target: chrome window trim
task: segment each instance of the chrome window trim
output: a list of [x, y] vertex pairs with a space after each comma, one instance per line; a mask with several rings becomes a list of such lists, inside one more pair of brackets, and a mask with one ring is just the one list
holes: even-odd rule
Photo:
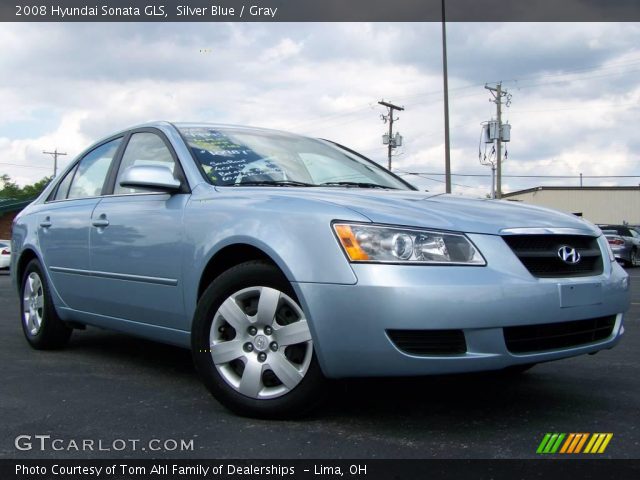
[[147, 192], [149, 193], [137, 192], [139, 193], [119, 194], [109, 194], [98, 196], [87, 197], [68, 199], [55, 200], [51, 200], [46, 202], [47, 204], [62, 203], [62, 202], [79, 201], [93, 199], [102, 199], [118, 197], [139, 196], [164, 195], [172, 195], [166, 192]]

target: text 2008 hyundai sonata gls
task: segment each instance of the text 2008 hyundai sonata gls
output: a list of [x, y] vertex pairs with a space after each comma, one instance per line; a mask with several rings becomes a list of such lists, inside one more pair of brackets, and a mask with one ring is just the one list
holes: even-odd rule
[[628, 277], [616, 261], [599, 229], [571, 215], [508, 202], [470, 199], [419, 192], [399, 178], [347, 148], [325, 141], [275, 131], [231, 126], [153, 123], [120, 132], [95, 144], [77, 158], [14, 222], [12, 272], [21, 297], [23, 330], [29, 343], [37, 349], [63, 346], [75, 326], [94, 325], [190, 348], [199, 373], [217, 400], [238, 413], [261, 416], [284, 416], [305, 412], [323, 396], [325, 378], [435, 374], [528, 367], [533, 364], [612, 348], [623, 333], [623, 314], [629, 306]]

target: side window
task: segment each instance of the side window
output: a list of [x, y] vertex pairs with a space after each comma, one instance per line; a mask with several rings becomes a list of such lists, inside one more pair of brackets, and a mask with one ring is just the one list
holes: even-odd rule
[[115, 154], [122, 139], [120, 138], [102, 145], [83, 157], [79, 164], [75, 175], [72, 181], [67, 198], [80, 198], [100, 196], [108, 173], [111, 162]]
[[52, 200], [62, 200], [67, 198], [67, 196], [71, 182], [78, 167], [78, 165], [71, 169], [59, 184], [56, 191], [55, 196]]
[[150, 165], [159, 166], [164, 166], [170, 169], [174, 176], [176, 175], [176, 165], [173, 156], [161, 138], [154, 133], [142, 132], [131, 135], [121, 162], [117, 176], [114, 190], [114, 194], [121, 194], [150, 192], [150, 190], [128, 188], [120, 186], [120, 181], [125, 171], [132, 166]]

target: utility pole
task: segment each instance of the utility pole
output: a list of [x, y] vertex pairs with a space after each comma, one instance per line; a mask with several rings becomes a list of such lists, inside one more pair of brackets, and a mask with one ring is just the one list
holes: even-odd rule
[[68, 154], [65, 152], [58, 152], [56, 147], [56, 149], [52, 152], [44, 151], [41, 153], [52, 155], [54, 160], [54, 169], [53, 178], [55, 178], [57, 174], [57, 164], [58, 156], [63, 156]]
[[496, 165], [492, 163], [491, 168], [492, 177], [491, 194], [491, 198], [494, 199], [496, 198], [495, 177], [496, 179]]
[[446, 193], [452, 193], [451, 178], [450, 151], [449, 111], [448, 84], [447, 50], [446, 47], [446, 28], [445, 5], [445, 0], [442, 0], [442, 37], [443, 57], [444, 109], [445, 145], [445, 179]]
[[496, 137], [497, 141], [496, 156], [496, 198], [499, 199], [502, 197], [501, 183], [502, 175], [502, 149], [503, 135], [502, 112], [502, 101], [503, 97], [506, 97], [506, 106], [510, 104], [511, 95], [504, 91], [500, 81], [495, 87], [491, 87], [485, 84], [485, 89], [489, 90], [492, 94], [494, 98], [493, 102], [496, 103], [497, 109], [497, 135]]
[[382, 120], [386, 123], [389, 122], [388, 138], [383, 137], [383, 144], [388, 144], [388, 170], [391, 171], [392, 167], [392, 153], [394, 148], [401, 145], [402, 141], [402, 137], [397, 134], [395, 138], [393, 135], [393, 123], [397, 118], [394, 119], [394, 110], [404, 111], [404, 108], [382, 100], [377, 103], [388, 108], [388, 115], [381, 115]]

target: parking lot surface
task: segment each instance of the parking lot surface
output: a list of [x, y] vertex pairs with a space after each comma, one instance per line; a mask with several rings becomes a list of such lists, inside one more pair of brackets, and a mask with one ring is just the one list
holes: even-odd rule
[[[93, 328], [75, 332], [67, 349], [51, 352], [33, 351], [23, 338], [19, 320], [18, 299], [5, 272], [0, 273], [0, 458], [411, 458], [533, 458], [545, 432], [610, 432], [615, 435], [602, 458], [640, 458], [640, 369], [640, 269], [630, 269], [633, 304], [625, 320], [626, 333], [620, 344], [611, 351], [539, 365], [522, 375], [511, 378], [496, 373], [403, 379], [366, 379], [335, 382], [330, 402], [312, 417], [298, 421], [262, 421], [237, 417], [223, 409], [208, 393], [197, 378], [188, 351]], [[18, 435], [50, 435], [62, 450], [45, 449], [18, 450], [14, 443]], [[193, 451], [172, 450], [172, 441], [161, 451], [150, 451], [149, 440], [160, 440], [151, 445], [162, 446], [165, 440], [193, 441]], [[70, 441], [94, 440], [94, 451], [76, 451]], [[120, 452], [112, 448], [118, 440], [137, 440], [135, 452], [130, 446]]]

